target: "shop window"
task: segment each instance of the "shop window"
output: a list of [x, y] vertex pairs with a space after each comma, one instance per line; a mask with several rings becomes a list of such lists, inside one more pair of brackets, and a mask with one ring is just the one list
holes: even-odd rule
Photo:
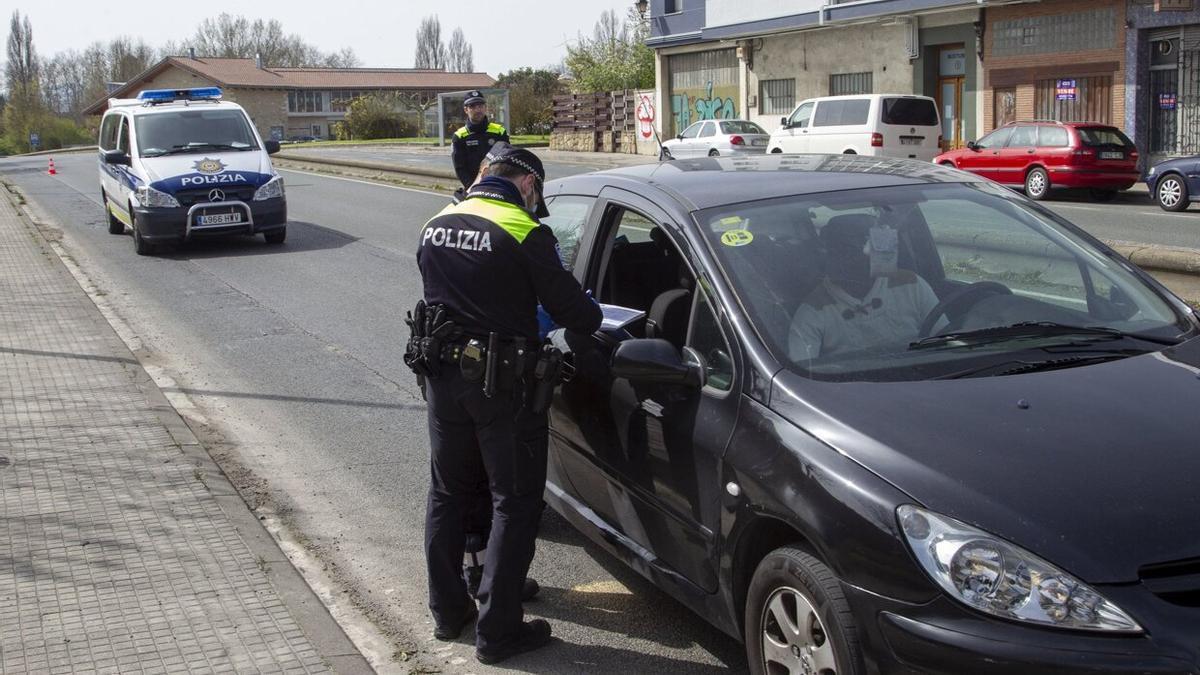
[[830, 96], [848, 95], [869, 94], [873, 92], [873, 72], [860, 72], [858, 73], [851, 73], [835, 74], [830, 76]]
[[[1112, 76], [1097, 76], [1093, 77], [1059, 78], [1037, 81], [1035, 93], [1035, 118], [1068, 122], [1079, 121], [1091, 121], [1111, 125], [1112, 113]], [[1059, 86], [1061, 82], [1071, 81], [1076, 86], [1065, 88]]]
[[760, 114], [789, 114], [795, 105], [795, 81], [793, 77], [788, 79], [760, 80]]

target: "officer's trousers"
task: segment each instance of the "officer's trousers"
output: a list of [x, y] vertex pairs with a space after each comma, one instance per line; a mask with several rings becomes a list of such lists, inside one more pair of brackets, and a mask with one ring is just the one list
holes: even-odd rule
[[426, 548], [431, 612], [439, 625], [455, 625], [465, 616], [470, 601], [462, 574], [465, 526], [471, 514], [480, 479], [485, 476], [492, 497], [492, 522], [479, 592], [480, 616], [477, 625], [477, 647], [488, 650], [515, 638], [523, 620], [521, 590], [534, 554], [537, 531], [544, 505], [548, 434], [546, 414], [532, 414], [512, 392], [499, 391], [490, 399], [483, 395], [481, 383], [465, 381], [455, 367], [443, 367], [443, 373], [427, 383], [428, 422], [431, 448], [431, 480], [426, 519]]

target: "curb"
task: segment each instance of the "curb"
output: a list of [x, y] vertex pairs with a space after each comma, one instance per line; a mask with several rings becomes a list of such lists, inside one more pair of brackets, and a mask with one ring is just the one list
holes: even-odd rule
[[52, 150], [42, 150], [34, 152], [15, 154], [7, 156], [13, 158], [30, 157], [45, 156], [59, 154], [70, 154], [86, 152], [95, 152], [98, 148], [94, 145], [86, 146], [74, 146]]

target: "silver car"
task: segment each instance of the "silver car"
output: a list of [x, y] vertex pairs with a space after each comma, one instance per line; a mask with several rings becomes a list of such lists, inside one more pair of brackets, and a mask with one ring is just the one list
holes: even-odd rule
[[765, 153], [770, 135], [756, 123], [744, 120], [707, 120], [693, 123], [674, 139], [663, 142], [660, 151], [660, 160], [664, 161], [679, 158], [707, 156], [723, 156], [743, 154], [758, 154]]

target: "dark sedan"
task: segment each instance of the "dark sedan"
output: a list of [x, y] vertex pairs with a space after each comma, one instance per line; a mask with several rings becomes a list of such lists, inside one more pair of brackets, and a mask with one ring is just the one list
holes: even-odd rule
[[1165, 210], [1175, 212], [1187, 210], [1193, 195], [1200, 195], [1200, 156], [1187, 157], [1167, 160], [1148, 169], [1146, 180], [1152, 199]]
[[552, 401], [548, 502], [571, 523], [687, 606], [745, 644], [753, 673], [1200, 673], [1200, 446], [1200, 324], [1189, 307], [1104, 245], [1041, 206], [965, 172], [916, 162], [847, 156], [770, 156], [687, 160], [572, 177], [548, 183], [546, 193], [565, 262], [606, 308], [606, 324], [591, 337], [554, 334], [574, 372]]

